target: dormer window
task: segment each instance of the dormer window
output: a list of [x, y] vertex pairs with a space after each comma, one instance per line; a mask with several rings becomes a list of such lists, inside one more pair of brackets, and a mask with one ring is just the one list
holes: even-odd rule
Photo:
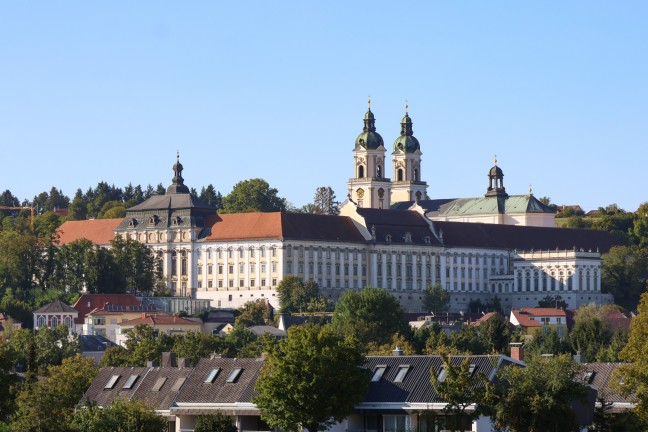
[[106, 389], [113, 389], [120, 377], [120, 375], [113, 375], [103, 388]]
[[238, 379], [242, 371], [242, 368], [235, 368], [230, 374], [227, 379], [226, 382], [229, 383], [235, 383]]
[[387, 242], [391, 242], [392, 240], [392, 236], [389, 234], [388, 233], [385, 237], [385, 241]]
[[394, 379], [395, 384], [396, 383], [402, 383], [409, 370], [410, 366], [411, 365], [400, 365], [396, 376]]
[[181, 217], [177, 216], [175, 216], [172, 220], [172, 224], [173, 226], [177, 226], [181, 224], [182, 222], [182, 221]]
[[431, 243], [431, 239], [430, 236], [425, 236], [423, 239], [425, 244], [429, 244]]
[[411, 233], [407, 232], [406, 232], [403, 238], [406, 243], [412, 243], [412, 237]]
[[441, 368], [438, 373], [437, 377], [437, 381], [440, 382], [444, 382], [447, 375], [447, 372], [444, 367], [441, 367]]
[[204, 381], [206, 383], [213, 383], [213, 382], [219, 373], [220, 372], [220, 368], [213, 368], [207, 376]]
[[151, 225], [155, 226], [159, 221], [159, 217], [156, 215], [154, 215], [149, 218], [149, 225]]
[[139, 377], [139, 375], [131, 375], [128, 379], [123, 388], [124, 389], [131, 389]]
[[137, 219], [134, 218], [129, 221], [128, 226], [130, 228], [135, 228], [137, 225], [138, 224]]
[[585, 373], [583, 379], [587, 384], [591, 384], [593, 380], [595, 374], [596, 373], [592, 371], [588, 371], [586, 372]]

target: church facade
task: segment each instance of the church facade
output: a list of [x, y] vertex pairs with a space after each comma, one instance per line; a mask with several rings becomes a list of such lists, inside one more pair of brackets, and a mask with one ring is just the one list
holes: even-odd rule
[[505, 223], [501, 217], [514, 202], [525, 214], [546, 213], [531, 195], [525, 200], [507, 196], [503, 186], [501, 169], [494, 167], [485, 199], [497, 210], [480, 218], [492, 217], [492, 223], [467, 223], [446, 208], [459, 205], [459, 200], [445, 200], [436, 206], [427, 196], [427, 184], [421, 180], [421, 153], [419, 141], [413, 136], [411, 119], [406, 111], [401, 126], [401, 134], [394, 143], [390, 170], [395, 180], [386, 177], [386, 150], [382, 137], [376, 132], [374, 116], [370, 108], [365, 116], [363, 132], [357, 137], [353, 152], [355, 176], [349, 180], [349, 197], [338, 216], [278, 212], [268, 213], [221, 214], [192, 196], [182, 177], [183, 168], [178, 159], [173, 167], [174, 177], [165, 195], [155, 196], [129, 209], [124, 219], [110, 220], [69, 221], [60, 226], [60, 242], [65, 244], [83, 237], [108, 248], [114, 235], [130, 237], [148, 245], [159, 258], [167, 284], [178, 295], [210, 300], [213, 307], [236, 308], [249, 301], [266, 299], [277, 308], [276, 286], [288, 274], [317, 282], [323, 294], [335, 302], [346, 291], [371, 286], [386, 289], [397, 297], [406, 311], [423, 312], [421, 304], [427, 285], [439, 284], [451, 293], [451, 310], [466, 310], [471, 301], [492, 302], [497, 298], [505, 310], [534, 306], [547, 295], [560, 295], [572, 309], [589, 302], [610, 303], [611, 295], [601, 293], [601, 255], [612, 246], [612, 238], [603, 231], [561, 229], [530, 223]]

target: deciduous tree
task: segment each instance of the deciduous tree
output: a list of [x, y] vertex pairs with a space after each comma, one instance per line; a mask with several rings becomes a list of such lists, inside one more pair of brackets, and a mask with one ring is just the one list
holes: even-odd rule
[[229, 195], [225, 196], [222, 201], [223, 205], [222, 213], [270, 212], [282, 211], [286, 211], [286, 200], [278, 196], [278, 190], [270, 187], [265, 180], [257, 178], [239, 182], [235, 185]]
[[345, 418], [354, 411], [355, 405], [361, 401], [366, 393], [369, 381], [369, 372], [361, 367], [365, 361], [364, 356], [354, 340], [342, 337], [327, 325], [323, 327], [313, 324], [291, 327], [288, 332], [288, 338], [277, 345], [269, 355], [256, 384], [257, 396], [253, 399], [261, 412], [262, 419], [273, 427], [278, 427], [286, 431], [297, 432], [303, 427], [310, 432], [322, 431]]
[[74, 426], [76, 431], [83, 432], [165, 432], [168, 427], [168, 423], [166, 419], [158, 414], [150, 407], [140, 401], [133, 401], [116, 399], [107, 406], [100, 408], [92, 404], [88, 406], [78, 409], [73, 421]]
[[439, 283], [434, 285], [428, 285], [426, 288], [423, 299], [423, 307], [426, 312], [438, 313], [447, 312], [450, 299], [450, 295]]

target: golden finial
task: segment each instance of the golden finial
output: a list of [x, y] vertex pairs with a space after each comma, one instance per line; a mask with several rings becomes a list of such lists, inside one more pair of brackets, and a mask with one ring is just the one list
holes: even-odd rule
[[494, 158], [494, 164], [496, 167], [497, 163], [497, 156], [495, 153]]
[[529, 185], [529, 194], [532, 195], [533, 195], [533, 192], [532, 185]]
[[405, 105], [406, 111], [406, 116], [408, 113], [408, 105], [409, 107], [408, 103], [408, 99], [406, 99], [406, 107]]
[[368, 108], [370, 111], [371, 99], [370, 94], [368, 97]]

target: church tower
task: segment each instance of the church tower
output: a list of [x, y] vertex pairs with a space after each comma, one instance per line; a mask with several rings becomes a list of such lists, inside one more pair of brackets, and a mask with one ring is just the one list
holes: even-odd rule
[[391, 183], [390, 179], [385, 177], [385, 150], [383, 139], [376, 131], [374, 115], [370, 108], [371, 101], [369, 98], [368, 103], [369, 107], [364, 119], [363, 131], [356, 137], [354, 152], [354, 177], [348, 180], [348, 195], [353, 202], [357, 203], [358, 207], [381, 208], [390, 208]]
[[488, 175], [489, 179], [489, 185], [487, 189], [486, 197], [508, 197], [503, 183], [503, 179], [504, 175], [502, 170], [497, 165], [497, 160], [495, 157], [494, 166], [490, 170]]
[[393, 162], [393, 178], [391, 198], [392, 203], [404, 201], [417, 201], [423, 199], [428, 199], [427, 194], [427, 183], [421, 180], [421, 154], [419, 141], [413, 136], [412, 121], [408, 114], [408, 105], [406, 102], [406, 111], [401, 123], [401, 131], [400, 136], [394, 141]]

